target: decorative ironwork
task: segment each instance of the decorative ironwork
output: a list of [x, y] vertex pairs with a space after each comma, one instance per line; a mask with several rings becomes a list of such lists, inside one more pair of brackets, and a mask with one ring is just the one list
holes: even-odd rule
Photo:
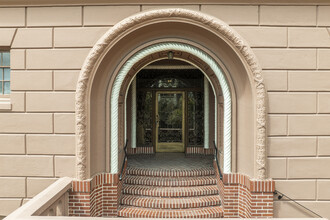
[[194, 92], [190, 91], [187, 96], [188, 98], [187, 102], [188, 106], [188, 146], [192, 146], [203, 145], [204, 135], [204, 97], [203, 93], [198, 91]]
[[152, 146], [152, 96], [152, 92], [148, 91], [141, 91], [137, 92], [137, 142], [137, 146], [139, 147], [143, 147]]
[[[182, 128], [182, 115], [183, 111], [182, 107], [173, 109], [174, 104], [180, 101], [173, 98], [174, 93], [162, 94], [162, 98], [156, 97], [158, 98], [152, 97], [152, 90], [162, 89], [166, 91], [177, 91], [177, 89], [185, 90], [187, 95], [186, 106], [187, 104], [187, 126], [186, 124], [187, 140], [186, 145], [191, 146], [203, 146], [204, 136], [204, 95], [203, 91], [204, 83], [203, 84], [204, 77], [202, 73], [199, 69], [154, 69], [150, 68], [146, 69], [142, 69], [137, 75], [137, 147], [152, 146], [153, 135], [152, 126], [152, 116], [154, 111], [155, 111], [152, 100], [156, 98], [159, 106], [158, 113], [156, 113], [156, 123], [159, 122], [158, 135], [158, 143], [167, 143], [182, 142], [184, 137], [185, 132]], [[164, 118], [167, 120], [159, 120]], [[184, 98], [182, 95], [180, 99]]]
[[138, 73], [137, 84], [137, 88], [164, 88], [169, 89], [192, 88], [203, 88], [203, 75], [200, 70], [196, 69], [156, 69], [158, 70], [152, 69], [143, 69]]

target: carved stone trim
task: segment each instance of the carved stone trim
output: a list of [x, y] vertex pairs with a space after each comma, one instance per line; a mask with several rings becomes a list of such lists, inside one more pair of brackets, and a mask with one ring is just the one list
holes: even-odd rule
[[[209, 85], [209, 81], [205, 75], [204, 78], [204, 147], [205, 149], [209, 149]], [[231, 159], [230, 161], [231, 164]], [[231, 154], [230, 157], [231, 158]]]
[[[120, 69], [113, 84], [111, 95], [111, 146], [111, 173], [118, 173], [118, 145], [119, 111], [118, 104], [120, 91], [127, 75], [136, 65], [141, 65], [141, 60], [144, 60], [151, 55], [156, 53], [160, 53], [164, 51], [171, 51], [190, 54], [199, 59], [198, 65], [202, 63], [213, 70], [213, 72], [217, 78], [224, 98], [224, 116], [223, 120], [224, 126], [224, 165], [223, 170], [226, 174], [231, 172], [231, 147], [232, 149], [231, 140], [231, 121], [232, 119], [231, 104], [232, 106], [230, 89], [226, 79], [222, 71], [214, 59], [203, 51], [191, 45], [175, 42], [165, 42], [154, 44], [140, 50], [130, 57]], [[204, 137], [208, 137], [208, 117], [205, 117], [205, 122], [206, 128]], [[208, 112], [208, 102], [206, 102], [204, 106], [206, 106], [205, 112]], [[204, 148], [208, 147], [208, 138], [207, 143]], [[208, 97], [204, 99], [208, 101]], [[141, 69], [144, 66], [140, 66]], [[139, 72], [139, 69], [135, 70]]]
[[[132, 90], [131, 96], [132, 94], [131, 101], [131, 148], [136, 148], [136, 132], [137, 114], [137, 110], [136, 89], [136, 77], [135, 77], [132, 82]], [[127, 126], [126, 122], [125, 125], [126, 126]]]
[[133, 29], [140, 24], [151, 20], [164, 19], [176, 19], [180, 20], [184, 19], [194, 23], [198, 23], [205, 28], [218, 34], [233, 46], [245, 61], [249, 68], [248, 74], [253, 79], [256, 97], [255, 105], [256, 113], [256, 171], [257, 169], [256, 177], [259, 179], [266, 179], [266, 113], [265, 88], [259, 64], [253, 52], [247, 43], [242, 39], [240, 35], [225, 23], [218, 19], [200, 12], [183, 9], [160, 9], [137, 14], [125, 19], [118, 23], [113, 27], [94, 45], [84, 63], [80, 73], [77, 85], [76, 94], [76, 152], [77, 178], [82, 179], [87, 179], [87, 125], [87, 115], [88, 86], [91, 82], [91, 76], [104, 53], [106, 53], [108, 46], [115, 42], [116, 39], [124, 33]]

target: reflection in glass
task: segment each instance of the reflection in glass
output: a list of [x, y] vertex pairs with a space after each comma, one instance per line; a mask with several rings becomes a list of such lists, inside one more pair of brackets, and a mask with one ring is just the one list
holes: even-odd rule
[[158, 142], [162, 143], [167, 142], [165, 143], [178, 142], [182, 142], [182, 121], [183, 117], [182, 113], [182, 104], [183, 98], [182, 93], [160, 93], [157, 98], [158, 104], [158, 114], [156, 119], [159, 124], [158, 129]]
[[10, 53], [8, 52], [3, 52], [2, 55], [2, 62], [3, 60], [2, 65], [3, 66], [10, 66]]
[[8, 68], [4, 68], [4, 80], [5, 80], [9, 81], [10, 79], [10, 69]]
[[10, 94], [10, 82], [4, 82], [4, 94]]

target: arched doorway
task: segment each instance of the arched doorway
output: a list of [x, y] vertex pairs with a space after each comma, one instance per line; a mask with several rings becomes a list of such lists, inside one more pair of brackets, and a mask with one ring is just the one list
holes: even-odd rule
[[[138, 14], [119, 23], [106, 33], [94, 47], [86, 60], [80, 75], [77, 87], [76, 104], [77, 165], [77, 178], [85, 179], [94, 174], [101, 172], [118, 172], [118, 165], [124, 141], [125, 131], [124, 121], [125, 99], [127, 88], [135, 73], [134, 64], [129, 62], [140, 51], [153, 45], [169, 42], [174, 42], [191, 46], [198, 49], [209, 56], [224, 72], [224, 76], [228, 79], [228, 90], [232, 96], [231, 104], [232, 114], [229, 118], [222, 120], [230, 120], [232, 127], [230, 132], [230, 171], [246, 173], [261, 179], [266, 178], [266, 159], [265, 155], [266, 137], [265, 121], [266, 115], [264, 86], [262, 81], [261, 72], [253, 52], [239, 35], [228, 26], [219, 20], [198, 12], [181, 9], [163, 9]], [[155, 60], [152, 56], [153, 52], [148, 54], [141, 54], [140, 60], [144, 60], [149, 63]], [[207, 59], [196, 59], [195, 64], [206, 62]], [[117, 80], [126, 64], [127, 68], [119, 81]], [[163, 52], [171, 48], [158, 48], [157, 53]], [[118, 98], [114, 97], [114, 88], [117, 88]], [[210, 68], [211, 72], [216, 72], [216, 68]], [[209, 73], [211, 78], [217, 75]], [[217, 84], [215, 88], [224, 88]], [[184, 51], [180, 48], [176, 51]]]
[[[170, 59], [160, 60], [152, 63], [140, 70], [136, 75], [130, 87], [130, 100], [126, 101], [126, 109], [131, 112], [129, 113], [126, 122], [130, 125], [130, 132], [128, 132], [131, 142], [130, 146], [132, 149], [137, 148], [152, 148], [151, 152], [185, 152], [189, 151], [187, 148], [199, 147], [209, 149], [209, 139], [214, 140], [214, 132], [209, 132], [210, 128], [214, 128], [215, 124], [208, 126], [210, 120], [205, 120], [205, 112], [209, 110], [209, 104], [210, 99], [205, 100], [205, 91], [209, 94], [209, 84], [207, 79], [204, 80], [204, 75], [200, 70], [189, 63], [174, 59], [174, 51], [169, 52]], [[215, 98], [212, 91], [212, 95], [213, 103]], [[214, 110], [209, 113], [214, 115]], [[215, 109], [214, 104], [211, 108]]]
[[[224, 161], [223, 165], [224, 171], [228, 173], [231, 172], [231, 128], [232, 116], [231, 111], [232, 107], [231, 94], [227, 81], [221, 69], [211, 57], [198, 48], [191, 45], [175, 42], [164, 42], [153, 44], [143, 49], [134, 54], [125, 64], [120, 70], [118, 75], [115, 80], [111, 93], [111, 118], [114, 123], [111, 123], [111, 154], [116, 156], [111, 158], [111, 172], [114, 173], [118, 172], [118, 160], [116, 157], [118, 154], [118, 145], [124, 145], [123, 140], [120, 140], [120, 133], [123, 133], [122, 129], [119, 129], [118, 125], [119, 124], [123, 124], [118, 113], [126, 110], [124, 106], [120, 112], [117, 103], [126, 103], [126, 100], [120, 99], [119, 94], [127, 94], [129, 84], [124, 82], [132, 82], [137, 72], [154, 60], [161, 60], [168, 57], [167, 53], [173, 53], [174, 59], [183, 60], [192, 63], [195, 67], [200, 69], [204, 73], [206, 78], [206, 83], [209, 79], [214, 78], [210, 81], [214, 92], [216, 105], [215, 107], [219, 110], [214, 111], [220, 115], [220, 109], [224, 110], [223, 116], [221, 119], [223, 122], [223, 135], [222, 138], [218, 128], [215, 128], [215, 136], [224, 141], [223, 148], [224, 153], [223, 157]], [[204, 147], [209, 149], [209, 130], [208, 126], [209, 122], [209, 114], [206, 109], [204, 116], [205, 125], [204, 130], [206, 134], [204, 137]], [[137, 131], [133, 131], [132, 137], [133, 146], [135, 144], [135, 140], [134, 136]], [[204, 106], [208, 108], [209, 107], [208, 98], [205, 101]], [[134, 128], [136, 128], [136, 124], [133, 117]], [[158, 146], [160, 142], [156, 141], [155, 145]], [[224, 104], [220, 103], [223, 98]], [[156, 129], [156, 136], [159, 132]], [[117, 122], [116, 118], [119, 118], [118, 123]], [[182, 127], [184, 127], [184, 123], [182, 123]], [[158, 105], [156, 102], [156, 108]], [[126, 96], [121, 95], [126, 98]], [[122, 137], [126, 135], [121, 135]]]

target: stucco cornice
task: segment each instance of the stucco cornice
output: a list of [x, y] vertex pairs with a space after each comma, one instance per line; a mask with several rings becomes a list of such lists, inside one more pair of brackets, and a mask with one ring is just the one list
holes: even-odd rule
[[184, 22], [184, 20], [191, 23], [198, 23], [206, 29], [215, 33], [220, 37], [228, 42], [234, 48], [248, 68], [248, 73], [253, 80], [256, 97], [255, 103], [256, 119], [256, 178], [261, 179], [266, 179], [266, 113], [265, 88], [261, 73], [261, 69], [255, 56], [248, 44], [240, 37], [240, 35], [225, 23], [220, 20], [208, 15], [199, 12], [183, 9], [160, 9], [137, 14], [127, 18], [118, 23], [105, 34], [94, 46], [87, 57], [81, 70], [77, 85], [76, 100], [76, 131], [77, 163], [77, 178], [82, 179], [87, 179], [87, 123], [87, 117], [88, 113], [87, 105], [89, 84], [92, 82], [91, 78], [100, 60], [107, 51], [109, 46], [116, 42], [118, 37], [134, 29], [141, 24], [150, 22], [156, 20], [163, 20], [170, 17], [172, 21], [176, 19]]
[[188, 4], [231, 4], [229, 5], [241, 4], [239, 5], [245, 4], [252, 5], [250, 4], [259, 5], [259, 4], [266, 5], [325, 5], [329, 5], [329, 0], [202, 0], [182, 0], [178, 2], [177, 0], [160, 0], [156, 2], [153, 0], [142, 0], [138, 1], [134, 0], [0, 0], [0, 6], [53, 6], [82, 5], [136, 5], [143, 4], [147, 5], [164, 4], [175, 4], [179, 5]]

